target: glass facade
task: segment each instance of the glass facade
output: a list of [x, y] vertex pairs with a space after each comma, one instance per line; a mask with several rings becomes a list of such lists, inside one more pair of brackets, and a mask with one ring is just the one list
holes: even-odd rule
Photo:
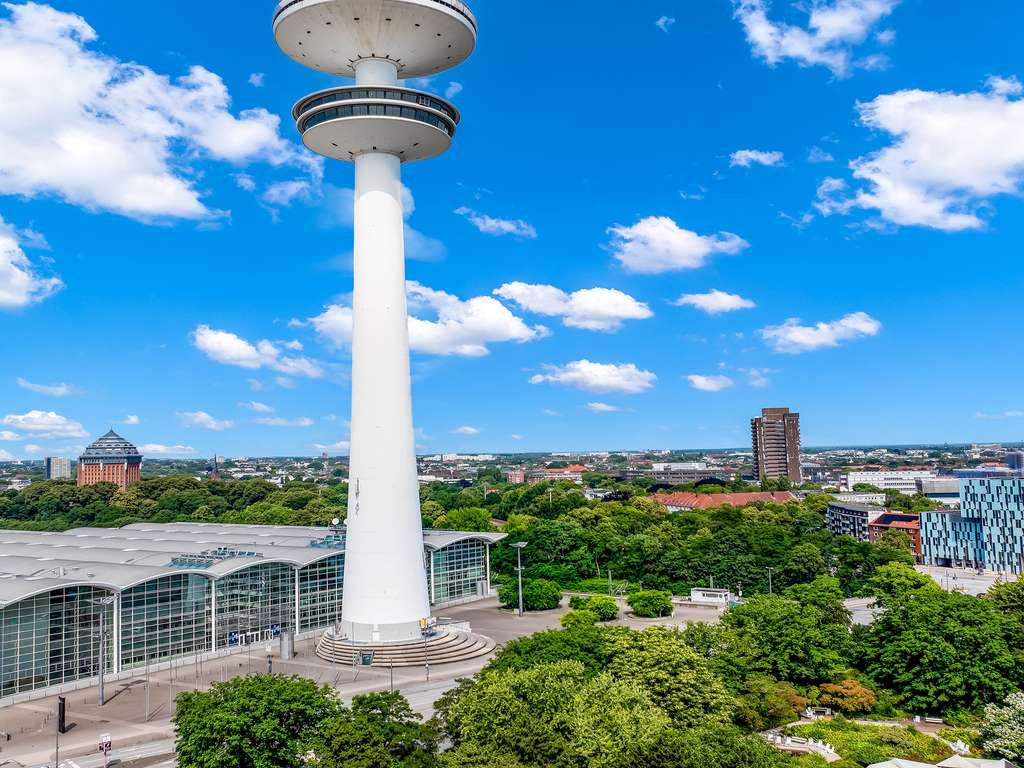
[[123, 591], [121, 601], [121, 668], [129, 668], [209, 651], [211, 647], [210, 627], [211, 619], [212, 586], [209, 578], [192, 574], [179, 574], [153, 580]]
[[332, 119], [353, 117], [372, 116], [383, 116], [403, 118], [425, 123], [441, 130], [450, 136], [454, 136], [455, 130], [453, 123], [425, 110], [388, 103], [378, 104], [358, 104], [349, 106], [333, 107], [319, 112], [304, 120], [300, 125], [300, 132], [304, 132], [314, 126]]
[[299, 572], [299, 633], [329, 627], [340, 619], [345, 559], [345, 555], [336, 555], [304, 567]]
[[[97, 674], [100, 647], [100, 612], [104, 613], [104, 629], [109, 639], [113, 637], [113, 604], [101, 605], [98, 600], [111, 597], [109, 591], [89, 586], [57, 589], [10, 605], [0, 611], [0, 697], [83, 679]], [[113, 643], [108, 641], [105, 667], [109, 670], [113, 665]]]
[[403, 90], [376, 88], [348, 88], [330, 92], [300, 105], [297, 111], [301, 114], [322, 105], [342, 101], [360, 99], [384, 99], [396, 101], [404, 101], [429, 107], [447, 115], [454, 121], [458, 121], [458, 114], [448, 103], [424, 93], [410, 90]]
[[468, 540], [453, 544], [431, 553], [432, 575], [432, 603], [447, 603], [485, 595], [487, 579], [487, 556], [488, 546], [484, 541]]
[[217, 648], [254, 643], [277, 637], [283, 629], [295, 629], [295, 568], [285, 563], [265, 563], [248, 567], [233, 574], [220, 578], [216, 583], [216, 620], [215, 643]]

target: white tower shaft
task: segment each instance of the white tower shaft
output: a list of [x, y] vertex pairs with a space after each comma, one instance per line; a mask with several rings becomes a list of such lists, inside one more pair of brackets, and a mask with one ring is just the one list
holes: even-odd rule
[[[352, 640], [373, 642], [405, 639], [419, 635], [419, 621], [430, 616], [423, 552], [412, 407], [404, 249], [404, 225], [400, 158], [391, 154], [371, 153], [356, 156], [351, 445], [343, 622]], [[397, 71], [386, 62], [367, 61], [376, 86], [389, 69], [393, 83]]]

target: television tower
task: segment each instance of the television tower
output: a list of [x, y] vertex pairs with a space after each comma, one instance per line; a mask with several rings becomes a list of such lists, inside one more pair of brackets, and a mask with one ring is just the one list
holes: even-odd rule
[[449, 148], [460, 118], [459, 110], [445, 100], [406, 86], [399, 81], [434, 75], [466, 61], [476, 44], [476, 19], [462, 0], [282, 0], [274, 13], [274, 34], [281, 50], [297, 62], [320, 72], [355, 79], [355, 85], [345, 84], [312, 93], [297, 102], [292, 111], [305, 147], [327, 158], [355, 163], [354, 276], [352, 351], [352, 405], [348, 517], [341, 631], [355, 642], [401, 642], [421, 636], [421, 621], [430, 617], [425, 568], [412, 411], [404, 253], [403, 191], [400, 164], [437, 157]]

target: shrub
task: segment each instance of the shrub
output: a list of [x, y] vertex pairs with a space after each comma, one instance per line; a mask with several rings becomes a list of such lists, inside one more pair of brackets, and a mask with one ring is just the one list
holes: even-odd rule
[[856, 680], [846, 679], [839, 684], [824, 684], [820, 686], [822, 694], [820, 698], [821, 704], [845, 713], [866, 713], [872, 711], [876, 703], [877, 698], [874, 692]]
[[560, 622], [561, 626], [567, 629], [571, 629], [581, 627], [590, 627], [595, 625], [599, 619], [597, 614], [589, 610], [579, 609], [581, 610], [573, 610], [561, 617]]
[[569, 607], [573, 610], [581, 610], [586, 608], [589, 598], [581, 595], [572, 595], [569, 600]]
[[811, 725], [794, 726], [785, 730], [787, 734], [824, 741], [830, 744], [846, 759], [863, 766], [879, 763], [894, 759], [901, 759], [935, 764], [951, 756], [952, 752], [945, 743], [914, 730], [887, 726], [876, 726], [860, 725], [842, 718], [837, 718], [831, 721], [819, 721]]
[[[547, 610], [558, 608], [561, 602], [562, 594], [558, 584], [544, 579], [529, 579], [523, 581], [523, 602], [524, 610], [530, 611]], [[519, 600], [518, 585], [515, 580], [506, 585], [503, 585], [499, 593], [500, 602], [507, 607], [518, 608]]]
[[673, 611], [673, 606], [670, 593], [656, 590], [645, 590], [629, 595], [627, 601], [633, 612], [637, 617], [652, 618], [663, 617], [671, 615]]
[[613, 597], [597, 595], [588, 599], [582, 607], [583, 609], [594, 613], [601, 622], [611, 621], [617, 618], [619, 613], [619, 606], [617, 601]]

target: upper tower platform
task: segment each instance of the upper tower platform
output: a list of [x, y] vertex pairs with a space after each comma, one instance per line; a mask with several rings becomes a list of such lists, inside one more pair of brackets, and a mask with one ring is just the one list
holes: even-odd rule
[[397, 65], [399, 77], [405, 79], [432, 75], [458, 65], [470, 56], [476, 44], [476, 20], [468, 5], [460, 0], [282, 0], [277, 7], [274, 19], [274, 31], [277, 42], [283, 52], [297, 62], [319, 71], [342, 76], [355, 77], [354, 62], [364, 59], [386, 59]]

